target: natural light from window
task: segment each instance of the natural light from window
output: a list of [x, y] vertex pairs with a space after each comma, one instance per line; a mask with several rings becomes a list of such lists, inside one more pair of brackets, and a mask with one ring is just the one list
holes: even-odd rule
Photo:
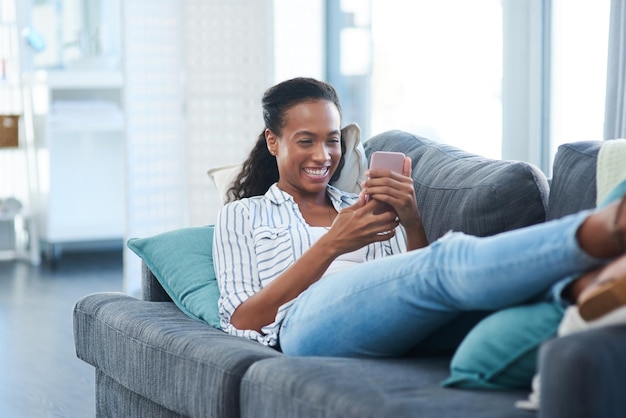
[[502, 9], [500, 0], [450, 1], [414, 0], [410, 2], [399, 0], [372, 0], [373, 71], [372, 76], [372, 108], [371, 131], [376, 134], [389, 129], [402, 129], [492, 158], [500, 158], [502, 129], [501, 85], [502, 75]]
[[552, 0], [553, 8], [552, 97], [551, 127], [552, 151], [554, 155], [559, 144], [568, 142], [588, 140], [602, 140], [603, 136], [609, 26], [610, 0]]
[[[501, 158], [502, 146], [503, 13], [501, 0], [478, 0], [470, 2], [462, 0], [414, 0], [410, 2], [399, 0], [372, 0], [372, 76], [371, 135], [390, 129], [402, 129], [491, 158]], [[602, 139], [603, 135], [610, 0], [552, 0], [552, 27], [549, 130], [551, 161], [560, 143]], [[529, 10], [539, 11], [542, 3], [537, 1]], [[533, 72], [532, 77], [541, 77]]]

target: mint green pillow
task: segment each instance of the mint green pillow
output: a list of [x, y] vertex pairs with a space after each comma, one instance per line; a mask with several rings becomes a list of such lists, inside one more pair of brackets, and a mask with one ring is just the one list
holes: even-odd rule
[[218, 300], [220, 296], [213, 265], [212, 246], [214, 226], [184, 228], [170, 231], [146, 238], [130, 238], [127, 243], [128, 247], [141, 258], [179, 309], [192, 318], [203, 321], [214, 327], [219, 329]]
[[466, 388], [497, 389], [529, 388], [536, 369], [538, 347], [544, 341], [556, 335], [557, 330], [563, 316], [564, 310], [560, 305], [554, 302], [544, 302], [513, 307], [498, 311], [481, 320], [466, 336], [455, 352], [451, 362], [451, 376], [442, 382], [442, 386]]

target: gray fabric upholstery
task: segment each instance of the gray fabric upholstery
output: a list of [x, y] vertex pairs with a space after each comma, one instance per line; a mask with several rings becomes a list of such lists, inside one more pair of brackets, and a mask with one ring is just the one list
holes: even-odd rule
[[[626, 387], [626, 362], [617, 360], [622, 359], [626, 342], [626, 327], [612, 327], [573, 334], [546, 342], [542, 345], [539, 355], [539, 367], [541, 371], [541, 407], [538, 418], [576, 418], [599, 417], [614, 418], [623, 417], [626, 410], [626, 399], [623, 395], [616, 396], [620, 389]], [[561, 145], [558, 150], [554, 160], [547, 220], [555, 219], [585, 209], [596, 207], [596, 178], [597, 156], [603, 141], [583, 141]]]
[[552, 220], [586, 209], [596, 207], [596, 175], [597, 157], [602, 141], [582, 141], [562, 145], [558, 148], [553, 165], [553, 172], [550, 187], [549, 202], [546, 220]]
[[160, 302], [172, 302], [172, 300], [164, 289], [161, 285], [156, 277], [150, 270], [147, 266], [145, 262], [142, 261], [142, 296], [143, 300], [149, 301]]
[[412, 158], [412, 173], [419, 207], [429, 243], [435, 240], [450, 230], [460, 231], [477, 236], [485, 236], [545, 221], [549, 188], [545, 175], [536, 167], [525, 162], [493, 160], [463, 151], [459, 149], [401, 131], [388, 131], [369, 139], [364, 145], [368, 158], [375, 150], [401, 151]]
[[96, 418], [128, 417], [139, 418], [183, 418], [184, 416], [173, 412], [132, 391], [127, 389], [98, 369], [96, 371]]
[[241, 390], [242, 404], [242, 418], [300, 418], [435, 417], [461, 418], [474, 417], [489, 418], [513, 417], [528, 418], [528, 413], [514, 408], [514, 402], [525, 397], [528, 393], [520, 391], [481, 391], [446, 389], [440, 387], [438, 383], [447, 376], [449, 358], [430, 357], [415, 359], [385, 359], [295, 358], [265, 359], [251, 366], [244, 377]]
[[239, 389], [242, 376], [251, 364], [261, 359], [282, 354], [254, 342], [230, 336], [202, 322], [191, 320], [171, 302], [146, 302], [121, 294], [101, 293], [85, 297], [76, 304], [74, 311], [74, 335], [78, 357], [97, 368], [126, 388], [174, 412], [191, 417], [239, 417]]
[[[78, 357], [96, 368], [96, 409], [98, 417], [312, 417], [531, 417], [535, 415], [514, 408], [514, 401], [528, 397], [527, 391], [488, 391], [441, 388], [438, 384], [449, 375], [449, 357], [423, 356], [414, 358], [375, 360], [328, 358], [291, 358], [257, 343], [228, 335], [205, 324], [189, 318], [174, 305], [152, 273], [143, 265], [143, 301], [118, 293], [101, 293], [87, 296], [77, 302], [74, 312], [74, 338]], [[368, 157], [375, 150], [403, 151], [412, 158], [414, 184], [428, 239], [433, 241], [451, 229], [484, 236], [556, 218], [595, 205], [595, 163], [601, 141], [592, 141], [561, 146], [555, 160], [549, 206], [547, 179], [535, 166], [520, 162], [491, 160], [400, 131], [388, 131], [365, 142]], [[618, 417], [626, 408], [626, 401], [615, 393], [626, 386], [626, 362], [619, 362], [626, 344], [626, 327], [580, 333], [549, 342], [541, 349], [542, 409], [538, 418], [572, 418], [594, 416]], [[434, 335], [426, 349], [448, 348], [456, 343]]]
[[543, 345], [540, 351], [539, 362], [541, 370], [541, 406], [539, 418], [587, 418], [591, 417], [614, 418], [623, 418], [626, 414], [626, 362], [624, 358], [626, 347], [626, 326], [620, 326], [586, 331], [552, 340]]

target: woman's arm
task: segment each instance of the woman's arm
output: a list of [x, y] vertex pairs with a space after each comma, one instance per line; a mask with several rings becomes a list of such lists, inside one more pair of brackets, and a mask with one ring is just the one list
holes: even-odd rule
[[239, 329], [252, 329], [261, 333], [261, 328], [273, 322], [279, 307], [298, 296], [312, 284], [320, 279], [333, 260], [339, 255], [331, 243], [323, 236], [284, 272], [267, 285], [258, 291], [238, 306], [232, 315], [230, 321], [233, 326]]
[[[239, 330], [251, 329], [261, 333], [261, 328], [273, 322], [280, 306], [294, 299], [315, 282], [320, 279], [334, 259], [340, 255], [360, 248], [372, 242], [382, 241], [391, 238], [398, 223], [394, 214], [372, 215], [375, 202], [366, 204], [361, 200], [354, 205], [341, 211], [329, 231], [308, 249], [288, 268], [265, 286], [261, 286], [256, 267], [249, 265], [239, 271], [216, 271], [220, 282], [220, 291], [227, 292], [234, 289], [233, 283], [244, 281], [246, 288], [237, 295], [230, 295], [234, 299], [243, 300], [231, 314], [230, 323]], [[220, 224], [216, 230], [216, 239], [238, 240], [237, 244], [219, 242], [219, 248], [248, 248], [251, 254], [239, 256], [244, 262], [256, 263], [257, 259], [251, 237], [246, 239], [245, 235], [251, 236], [251, 232], [242, 227], [244, 217], [238, 216], [238, 222], [233, 222], [238, 228], [225, 228]], [[226, 264], [220, 257], [226, 256], [226, 252], [217, 256], [216, 264], [220, 266]], [[218, 218], [218, 224], [225, 221], [221, 214]], [[244, 272], [247, 277], [236, 277]], [[384, 236], [379, 233], [392, 231]]]

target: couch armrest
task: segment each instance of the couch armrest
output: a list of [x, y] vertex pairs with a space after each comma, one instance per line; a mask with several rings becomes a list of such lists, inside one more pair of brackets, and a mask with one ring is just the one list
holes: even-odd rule
[[[239, 391], [243, 376], [251, 364], [262, 359], [283, 355], [277, 351], [250, 340], [229, 335], [202, 322], [189, 318], [172, 303], [147, 302], [119, 293], [95, 293], [84, 297], [75, 304], [73, 315], [73, 327], [76, 352], [78, 358], [93, 366], [126, 389], [185, 417], [239, 417]], [[121, 407], [128, 407], [126, 416], [138, 416], [132, 399], [112, 397], [98, 402], [121, 402]], [[142, 411], [141, 416], [156, 416], [150, 411]]]
[[146, 301], [161, 302], [172, 302], [172, 300], [169, 296], [165, 291], [152, 272], [142, 260], [142, 299]]
[[547, 341], [540, 349], [539, 365], [541, 378], [540, 399], [541, 405], [538, 418], [584, 418], [593, 417], [614, 418], [623, 417], [626, 410], [626, 398], [623, 391], [626, 386], [626, 326], [619, 326], [594, 329]]

